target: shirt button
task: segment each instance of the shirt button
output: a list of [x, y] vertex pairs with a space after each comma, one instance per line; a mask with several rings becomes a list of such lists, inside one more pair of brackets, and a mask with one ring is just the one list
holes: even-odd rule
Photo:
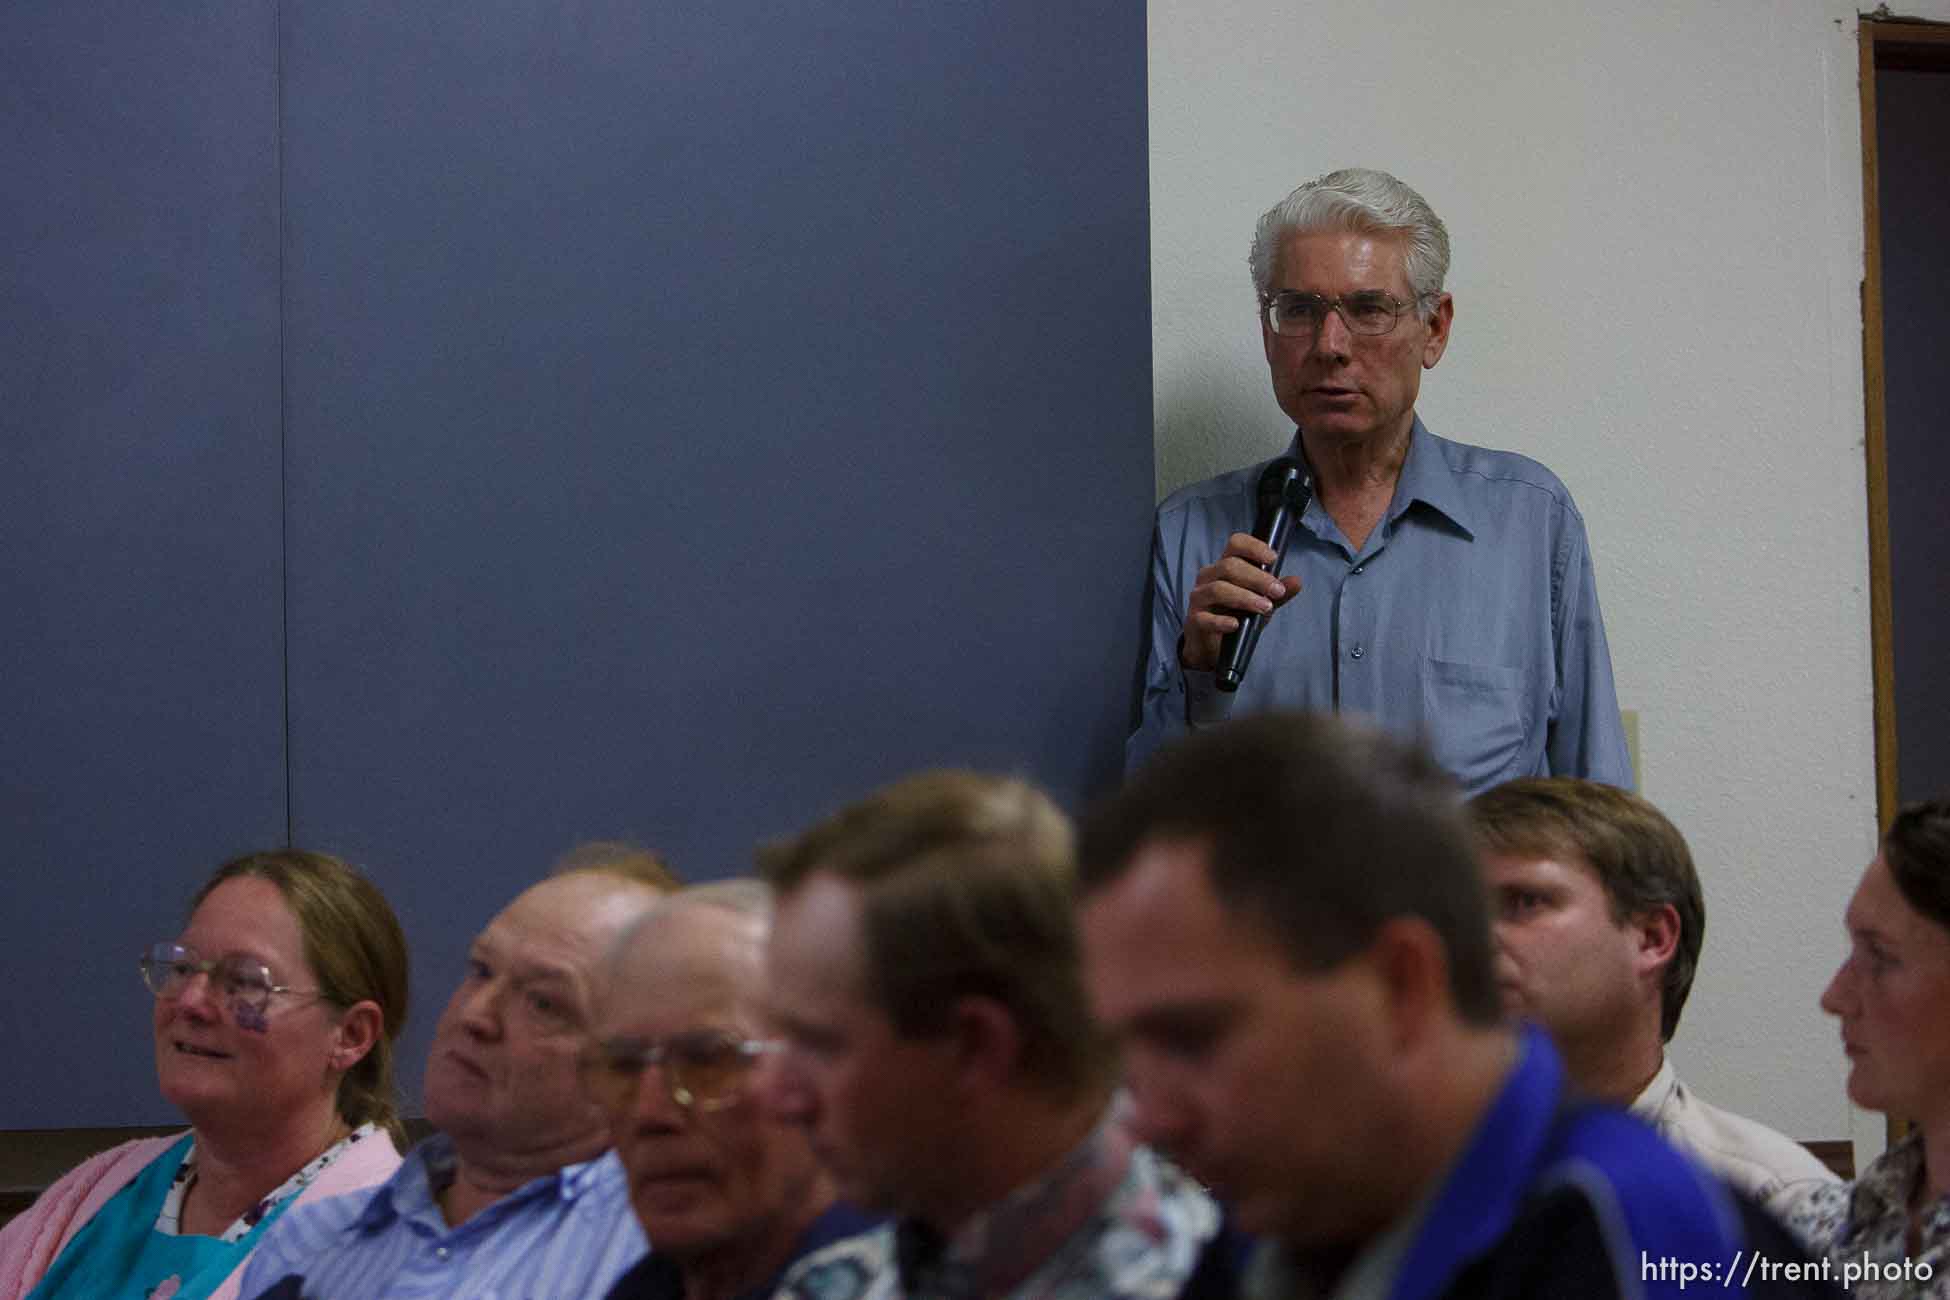
[[1364, 569], [1364, 565], [1357, 565], [1350, 571], [1355, 575], [1359, 575], [1363, 573]]
[[1356, 645], [1351, 652], [1351, 658], [1358, 660], [1363, 657], [1364, 651], [1360, 645]]
[[450, 1252], [449, 1248], [445, 1246], [441, 1246], [436, 1249], [436, 1257], [443, 1261], [449, 1258]]

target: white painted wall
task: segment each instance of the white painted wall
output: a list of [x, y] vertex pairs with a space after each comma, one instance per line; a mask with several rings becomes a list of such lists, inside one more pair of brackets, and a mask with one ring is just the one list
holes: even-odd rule
[[[1273, 453], [1291, 433], [1268, 390], [1244, 259], [1254, 219], [1296, 183], [1343, 164], [1391, 169], [1428, 197], [1451, 229], [1457, 322], [1449, 355], [1425, 379], [1419, 411], [1438, 433], [1536, 455], [1569, 483], [1588, 521], [1623, 708], [1640, 712], [1642, 788], [1688, 834], [1706, 883], [1709, 922], [1703, 965], [1673, 1054], [1703, 1096], [1803, 1137], [1877, 1136], [1881, 1122], [1851, 1121], [1837, 1034], [1815, 1001], [1843, 950], [1840, 911], [1875, 841], [1860, 309], [1862, 226], [1855, 10], [1836, 0], [1641, 0], [1628, 4], [1525, 0], [1149, 0], [1155, 428], [1160, 492]], [[1916, 0], [1905, 13], [1950, 19], [1950, 0]]]

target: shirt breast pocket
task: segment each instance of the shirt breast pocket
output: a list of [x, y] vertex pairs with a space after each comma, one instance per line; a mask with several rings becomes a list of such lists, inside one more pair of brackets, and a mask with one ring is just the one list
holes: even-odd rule
[[1428, 657], [1423, 662], [1423, 691], [1427, 741], [1437, 761], [1473, 792], [1507, 775], [1522, 755], [1530, 728], [1521, 670], [1510, 666], [1470, 663]]

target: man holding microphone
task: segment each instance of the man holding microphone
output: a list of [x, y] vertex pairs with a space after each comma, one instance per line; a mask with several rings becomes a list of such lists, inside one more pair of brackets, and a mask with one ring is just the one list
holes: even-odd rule
[[[1160, 505], [1154, 539], [1149, 646], [1140, 725], [1126, 749], [1133, 768], [1168, 738], [1235, 716], [1274, 709], [1361, 713], [1390, 732], [1424, 743], [1470, 793], [1522, 776], [1564, 774], [1630, 787], [1632, 779], [1582, 517], [1557, 476], [1527, 457], [1455, 443], [1431, 433], [1414, 413], [1421, 371], [1436, 366], [1448, 345], [1455, 305], [1443, 286], [1448, 264], [1447, 230], [1420, 194], [1384, 172], [1350, 168], [1305, 184], [1260, 218], [1251, 254], [1263, 345], [1276, 398], [1297, 427], [1287, 454], [1300, 464], [1312, 491], [1283, 560], [1253, 533], [1262, 463], [1182, 489]], [[1249, 674], [1229, 691], [1213, 676], [1223, 639], [1248, 613], [1265, 621]]]

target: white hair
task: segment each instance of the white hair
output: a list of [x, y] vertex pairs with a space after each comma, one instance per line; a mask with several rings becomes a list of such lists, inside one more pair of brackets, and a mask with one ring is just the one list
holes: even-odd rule
[[774, 913], [774, 890], [765, 882], [747, 877], [687, 886], [657, 899], [620, 933], [608, 950], [605, 971], [606, 996], [616, 999], [627, 995], [619, 980], [637, 947], [654, 942], [662, 927], [689, 914], [717, 912], [734, 922], [715, 951], [727, 976], [743, 987], [754, 983]]
[[713, 910], [728, 913], [749, 923], [756, 943], [762, 944], [769, 931], [774, 909], [774, 890], [763, 881], [751, 878], [736, 878], [683, 887], [657, 900], [621, 932], [609, 949], [611, 964], [618, 962], [649, 932], [688, 912]]
[[1446, 227], [1421, 195], [1391, 174], [1373, 169], [1352, 168], [1335, 171], [1304, 183], [1261, 216], [1256, 227], [1248, 260], [1256, 293], [1263, 297], [1272, 291], [1273, 263], [1283, 240], [1293, 232], [1332, 231], [1399, 235], [1406, 239], [1405, 267], [1419, 313], [1426, 316], [1442, 291], [1451, 255]]
[[691, 907], [711, 907], [758, 919], [769, 923], [774, 907], [773, 888], [756, 878], [742, 877], [687, 886], [666, 896], [659, 909], [666, 915]]

